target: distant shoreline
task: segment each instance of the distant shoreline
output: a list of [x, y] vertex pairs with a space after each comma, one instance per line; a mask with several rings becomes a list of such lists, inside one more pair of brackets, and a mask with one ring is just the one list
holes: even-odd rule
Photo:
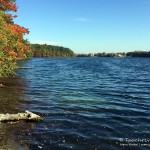
[[128, 53], [123, 52], [111, 53], [104, 53], [106, 52], [100, 53], [96, 53], [82, 54], [76, 54], [76, 57], [150, 57], [150, 51], [136, 51], [132, 52], [126, 52]]

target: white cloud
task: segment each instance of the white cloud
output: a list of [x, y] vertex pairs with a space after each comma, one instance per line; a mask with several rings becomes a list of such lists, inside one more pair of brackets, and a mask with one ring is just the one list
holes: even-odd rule
[[42, 44], [55, 45], [59, 45], [59, 42], [55, 41], [51, 41], [41, 40], [31, 40], [30, 42], [33, 44]]
[[84, 17], [79, 17], [81, 18], [74, 18], [73, 21], [84, 22], [88, 22], [92, 21]]

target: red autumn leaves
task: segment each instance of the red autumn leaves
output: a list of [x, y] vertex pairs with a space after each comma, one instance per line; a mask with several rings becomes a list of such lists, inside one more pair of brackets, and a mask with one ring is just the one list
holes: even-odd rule
[[13, 19], [17, 17], [17, 15], [13, 15], [10, 13], [8, 13], [12, 11], [15, 12], [17, 11], [17, 7], [15, 2], [13, 1], [15, 0], [0, 0], [0, 77], [8, 76], [16, 74], [13, 71], [15, 67], [16, 69], [16, 65], [15, 61], [19, 58], [25, 58], [27, 53], [25, 52], [31, 49], [27, 42], [23, 37], [24, 35], [29, 33], [29, 30], [24, 27], [14, 23]]
[[10, 10], [16, 12], [17, 11], [17, 7], [15, 3], [11, 0], [0, 0], [0, 5], [2, 9], [6, 10]]
[[[10, 37], [13, 38], [12, 41], [14, 42], [6, 42], [8, 43], [7, 46], [4, 46], [3, 49], [4, 50], [8, 52], [8, 54], [14, 58], [19, 57], [25, 57], [25, 52], [26, 50], [30, 50], [31, 48], [25, 41], [23, 38], [24, 33], [25, 34], [29, 34], [29, 30], [24, 27], [20, 26], [21, 25], [15, 24], [12, 19], [17, 17], [17, 15], [8, 14], [8, 11], [12, 11], [16, 12], [17, 11], [17, 7], [13, 0], [0, 0], [0, 9], [1, 7], [4, 12], [4, 15], [5, 21], [4, 25], [7, 31], [8, 31], [6, 36], [5, 34], [5, 39], [7, 39], [7, 41], [10, 41]], [[17, 39], [15, 40], [13, 40], [13, 39]], [[7, 14], [6, 12], [7, 10]], [[11, 43], [11, 46], [10, 44]]]

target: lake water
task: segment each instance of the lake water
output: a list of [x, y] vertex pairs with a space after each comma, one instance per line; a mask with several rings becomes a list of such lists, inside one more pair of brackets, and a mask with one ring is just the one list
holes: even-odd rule
[[19, 77], [12, 79], [0, 79], [0, 82], [6, 86], [0, 89], [0, 113], [13, 113], [22, 112], [27, 109], [40, 115], [44, 118], [44, 122], [35, 123], [21, 122], [13, 124], [0, 123], [0, 149], [25, 150], [36, 150], [40, 149], [47, 150], [67, 150], [71, 149], [76, 150], [101, 150], [140, 149], [150, 149], [150, 58], [110, 58], [90, 57], [88, 58], [34, 58], [20, 63], [21, 66], [31, 68], [17, 70]]

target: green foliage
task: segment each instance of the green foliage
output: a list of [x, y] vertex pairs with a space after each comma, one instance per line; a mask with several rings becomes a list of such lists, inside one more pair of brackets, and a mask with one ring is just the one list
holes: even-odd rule
[[[26, 58], [30, 58], [33, 57], [33, 52], [32, 48], [28, 49], [30, 50], [24, 51]], [[31, 47], [31, 43], [27, 40], [29, 39], [25, 39], [24, 42], [25, 43], [30, 47]]]
[[135, 52], [130, 52], [126, 53], [126, 56], [131, 57], [150, 57], [150, 50], [149, 52], [145, 51], [133, 51]]
[[4, 61], [0, 63], [0, 77], [7, 77], [14, 76], [17, 74], [14, 72], [14, 68], [16, 67], [16, 61], [8, 60], [4, 60]]
[[73, 51], [68, 48], [61, 47], [59, 46], [55, 46], [44, 44], [43, 45], [37, 44], [32, 44], [31, 46], [32, 48], [34, 58], [35, 57], [71, 57], [75, 56], [75, 53]]

